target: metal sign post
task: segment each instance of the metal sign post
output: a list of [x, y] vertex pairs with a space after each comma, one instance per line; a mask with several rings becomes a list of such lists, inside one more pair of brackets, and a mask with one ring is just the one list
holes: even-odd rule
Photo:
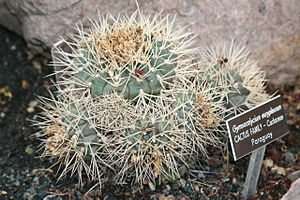
[[257, 185], [260, 173], [263, 160], [265, 152], [266, 146], [264, 146], [259, 149], [252, 152], [248, 167], [246, 178], [244, 185], [244, 190], [243, 188], [242, 195], [245, 200], [246, 200], [250, 199], [253, 195], [257, 193]]

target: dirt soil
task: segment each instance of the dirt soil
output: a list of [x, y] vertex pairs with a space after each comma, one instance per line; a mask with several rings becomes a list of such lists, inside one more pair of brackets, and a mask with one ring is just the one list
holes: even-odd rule
[[[39, 142], [32, 134], [38, 131], [32, 127], [30, 121], [39, 111], [36, 105], [36, 99], [38, 95], [47, 96], [47, 89], [51, 84], [51, 77], [44, 77], [52, 72], [52, 68], [48, 66], [49, 60], [41, 55], [35, 55], [27, 49], [23, 39], [0, 26], [0, 199], [42, 199], [46, 200], [55, 199], [103, 199], [107, 200], [128, 199], [172, 200], [203, 199], [241, 199], [240, 193], [243, 188], [249, 157], [249, 155], [234, 163], [231, 155], [225, 157], [219, 150], [211, 149], [211, 159], [201, 162], [202, 166], [199, 170], [187, 170], [185, 177], [173, 183], [163, 183], [157, 186], [155, 191], [151, 190], [147, 184], [140, 186], [119, 186], [112, 184], [106, 184], [100, 195], [98, 191], [87, 192], [94, 184], [86, 179], [85, 185], [79, 189], [76, 178], [67, 178], [57, 181], [56, 168], [49, 168], [54, 162], [40, 159]], [[293, 179], [291, 172], [300, 171], [300, 76], [297, 82], [281, 85], [269, 85], [268, 89], [271, 93], [278, 90], [278, 94], [282, 94], [287, 117], [287, 122], [290, 130], [290, 134], [268, 145], [259, 182], [257, 195], [252, 199], [280, 199], [287, 191]]]

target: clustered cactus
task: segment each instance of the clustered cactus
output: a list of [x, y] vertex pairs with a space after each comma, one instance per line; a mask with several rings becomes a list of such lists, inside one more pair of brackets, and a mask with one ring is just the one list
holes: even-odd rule
[[269, 98], [264, 91], [264, 74], [257, 66], [255, 62], [249, 61], [247, 51], [232, 43], [205, 50], [191, 48], [193, 36], [182, 29], [174, 30], [174, 19], [157, 15], [148, 18], [137, 11], [133, 15], [115, 19], [111, 17], [99, 19], [88, 31], [77, 26], [78, 34], [70, 36], [71, 41], [64, 41], [71, 51], [58, 50], [55, 66], [63, 66], [62, 70], [56, 71], [60, 78], [56, 83], [56, 92], [48, 98], [40, 97], [43, 111], [35, 123], [42, 132], [44, 148], [43, 156], [56, 159], [62, 176], [77, 174], [81, 182], [83, 175], [100, 183], [109, 174], [114, 174], [115, 181], [121, 183], [130, 181], [134, 183], [153, 182], [158, 178], [173, 180], [180, 177], [179, 168], [184, 165], [188, 166], [195, 156], [207, 157], [207, 147], [225, 145], [221, 138], [224, 137], [224, 118], [247, 109]]

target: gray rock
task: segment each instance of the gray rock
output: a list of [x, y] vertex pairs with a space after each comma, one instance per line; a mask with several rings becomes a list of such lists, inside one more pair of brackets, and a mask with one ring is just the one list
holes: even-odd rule
[[288, 179], [293, 182], [300, 178], [300, 170], [296, 170], [298, 171], [295, 171], [291, 173], [287, 176]]
[[[260, 61], [260, 65], [267, 70], [267, 75], [273, 82], [280, 83], [295, 80], [295, 76], [300, 75], [299, 65], [300, 67], [300, 0], [284, 0], [286, 1], [272, 0], [265, 1], [259, 0], [204, 0], [200, 1], [196, 0], [159, 0], [155, 1], [147, 0], [140, 0], [139, 5], [143, 13], [148, 14], [152, 14], [164, 10], [163, 15], [177, 15], [176, 22], [178, 26], [187, 26], [187, 30], [191, 31], [198, 35], [196, 45], [208, 45], [223, 40], [230, 40], [233, 38], [246, 44], [252, 53], [252, 57]], [[67, 33], [72, 32], [74, 26], [82, 21], [85, 27], [90, 25], [89, 18], [94, 19], [98, 18], [98, 14], [103, 15], [110, 12], [115, 16], [120, 13], [132, 13], [137, 7], [134, 0], [121, 0], [117, 1], [103, 0], [67, 0], [63, 1], [57, 0], [0, 0], [0, 23], [12, 30], [24, 36], [30, 48], [38, 52], [49, 52], [49, 47], [61, 37], [66, 37]]]
[[300, 199], [300, 178], [299, 178], [294, 182], [293, 182], [290, 188], [286, 194], [280, 199], [282, 200], [295, 200]]
[[32, 146], [31, 145], [27, 145], [29, 146], [26, 146], [25, 151], [27, 154], [31, 155], [35, 152]]
[[285, 161], [289, 164], [295, 164], [296, 160], [297, 160], [294, 154], [289, 151], [288, 150], [285, 154], [284, 152], [284, 157]]

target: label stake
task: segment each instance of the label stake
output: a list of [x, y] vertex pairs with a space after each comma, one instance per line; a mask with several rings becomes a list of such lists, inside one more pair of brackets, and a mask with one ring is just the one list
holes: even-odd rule
[[252, 152], [247, 172], [246, 179], [244, 184], [244, 188], [242, 192], [242, 195], [244, 198], [246, 200], [250, 199], [253, 195], [257, 193], [257, 185], [261, 169], [262, 163], [264, 157], [266, 146], [264, 146]]

